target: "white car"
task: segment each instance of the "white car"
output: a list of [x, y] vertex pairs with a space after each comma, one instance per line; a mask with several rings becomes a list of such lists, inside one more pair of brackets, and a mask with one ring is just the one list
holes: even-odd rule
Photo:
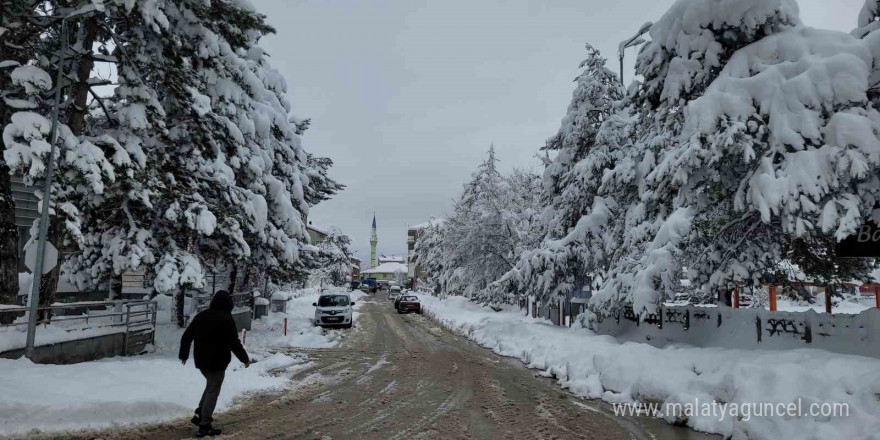
[[351, 299], [349, 295], [344, 293], [330, 293], [321, 295], [316, 303], [312, 305], [316, 307], [314, 324], [317, 326], [325, 327], [334, 326], [339, 326], [349, 328], [353, 326], [353, 312], [352, 307], [355, 303]]

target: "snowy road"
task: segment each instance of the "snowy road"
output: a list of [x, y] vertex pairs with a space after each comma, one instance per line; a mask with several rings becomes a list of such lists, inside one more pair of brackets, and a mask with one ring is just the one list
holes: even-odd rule
[[[516, 360], [499, 357], [469, 341], [443, 330], [422, 315], [397, 315], [387, 300], [365, 298], [355, 334], [338, 348], [309, 350], [312, 363], [294, 373], [293, 387], [280, 393], [258, 395], [217, 417], [218, 423], [225, 431], [223, 438], [252, 439], [633, 439], [705, 439], [710, 437], [685, 428], [671, 426], [655, 420], [614, 418], [604, 403], [581, 401], [562, 391], [549, 380], [536, 378]], [[191, 437], [194, 431], [185, 419], [167, 423], [67, 434], [55, 433], [48, 438], [79, 439], [179, 439]]]

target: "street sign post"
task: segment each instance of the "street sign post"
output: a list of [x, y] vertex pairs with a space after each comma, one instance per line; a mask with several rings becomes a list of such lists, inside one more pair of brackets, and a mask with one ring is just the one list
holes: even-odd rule
[[[57, 265], [58, 259], [58, 249], [50, 242], [46, 242], [45, 245], [43, 261], [42, 276], [48, 273]], [[32, 273], [36, 273], [37, 247], [35, 242], [26, 248], [25, 253], [25, 258], [24, 262], [27, 268], [31, 270]]]

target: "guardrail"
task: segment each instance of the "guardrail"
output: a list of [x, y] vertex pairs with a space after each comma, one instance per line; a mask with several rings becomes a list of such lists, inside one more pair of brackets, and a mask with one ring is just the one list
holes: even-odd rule
[[[108, 333], [124, 333], [124, 354], [129, 355], [142, 353], [148, 344], [155, 344], [155, 332], [157, 313], [156, 303], [149, 300], [133, 300], [129, 301], [116, 301], [82, 302], [38, 307], [39, 317], [48, 316], [50, 311], [53, 317], [38, 319], [37, 334], [39, 339], [40, 329], [50, 326], [69, 332], [97, 329], [106, 329], [119, 328], [119, 332]], [[28, 310], [25, 306], [0, 309], [0, 315], [12, 314], [19, 319], [7, 324], [0, 324], [0, 329], [15, 327], [27, 327], [27, 319], [22, 319]], [[78, 338], [71, 338], [63, 341], [75, 340]], [[83, 309], [85, 313], [75, 313]], [[74, 325], [78, 320], [82, 325]]]

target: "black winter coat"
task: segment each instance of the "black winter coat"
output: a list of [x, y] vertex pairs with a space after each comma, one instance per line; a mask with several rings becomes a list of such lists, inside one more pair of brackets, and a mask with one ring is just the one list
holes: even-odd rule
[[248, 356], [239, 339], [236, 326], [231, 314], [234, 306], [230, 295], [224, 291], [219, 291], [214, 296], [208, 309], [196, 315], [183, 334], [179, 353], [179, 359], [184, 362], [189, 358], [190, 346], [194, 341], [194, 359], [196, 368], [203, 370], [225, 370], [230, 362], [232, 352], [243, 363], [249, 363]]

